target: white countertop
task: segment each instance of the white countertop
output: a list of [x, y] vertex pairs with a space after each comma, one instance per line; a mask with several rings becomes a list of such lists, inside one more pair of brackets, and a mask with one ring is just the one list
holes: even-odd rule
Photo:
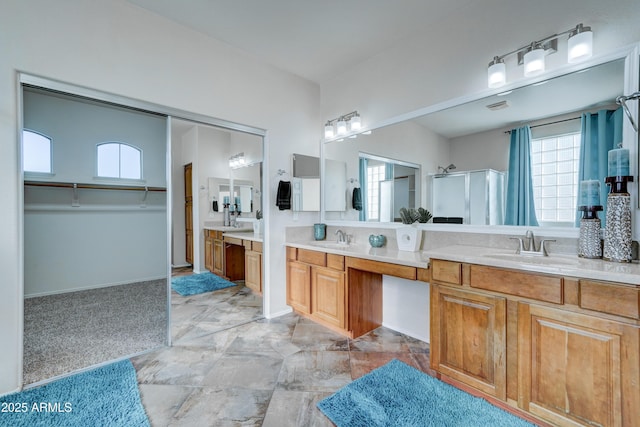
[[310, 242], [286, 242], [287, 246], [353, 257], [416, 267], [426, 268], [431, 258], [440, 259], [541, 273], [561, 275], [589, 279], [609, 281], [635, 285], [640, 285], [640, 266], [637, 262], [629, 263], [610, 262], [599, 259], [587, 259], [572, 255], [551, 254], [547, 257], [516, 255], [512, 250], [463, 245], [453, 245], [427, 251], [417, 252], [410, 252], [394, 250], [386, 248], [373, 248], [367, 245], [340, 245], [336, 243], [326, 241]]
[[424, 254], [424, 252], [409, 252], [389, 249], [385, 247], [379, 248], [374, 248], [368, 245], [339, 245], [335, 243], [326, 241], [319, 241], [317, 242], [286, 242], [287, 246], [353, 257], [409, 266], [423, 268], [427, 268], [429, 260]]
[[534, 272], [555, 274], [590, 279], [618, 282], [636, 285], [640, 285], [640, 266], [637, 262], [629, 263], [610, 262], [599, 259], [589, 259], [581, 258], [576, 255], [565, 255], [551, 254], [547, 257], [516, 255], [513, 250], [505, 250], [475, 246], [457, 245], [452, 245], [424, 252], [425, 257], [507, 268], [516, 269]]

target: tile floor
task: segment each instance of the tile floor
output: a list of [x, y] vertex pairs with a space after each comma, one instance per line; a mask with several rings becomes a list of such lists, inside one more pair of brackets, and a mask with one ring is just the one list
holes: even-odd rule
[[[172, 296], [172, 323], [173, 345], [132, 359], [137, 372], [142, 401], [153, 426], [329, 426], [333, 424], [314, 406], [317, 402], [357, 378], [392, 359], [397, 358], [429, 373], [429, 344], [382, 327], [358, 339], [348, 339], [297, 315], [292, 314], [269, 320], [263, 319], [251, 320], [259, 316], [261, 299], [242, 286], [216, 292], [190, 297]], [[238, 326], [230, 327], [232, 323], [243, 323]]]

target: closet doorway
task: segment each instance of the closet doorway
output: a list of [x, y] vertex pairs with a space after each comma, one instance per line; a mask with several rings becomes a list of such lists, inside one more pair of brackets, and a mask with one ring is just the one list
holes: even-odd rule
[[263, 174], [263, 136], [226, 127], [171, 117], [172, 192], [173, 196], [171, 264], [174, 277], [198, 274], [213, 274], [232, 282], [235, 286], [217, 291], [193, 295], [181, 295], [175, 291], [171, 292], [172, 319], [180, 319], [184, 328], [172, 330], [172, 341], [177, 342], [212, 333], [263, 317], [263, 235], [261, 225]]
[[34, 86], [22, 85], [22, 138], [24, 189], [24, 348], [23, 384], [32, 385], [88, 367], [147, 351], [166, 345], [168, 341], [167, 254], [167, 115], [160, 114]]

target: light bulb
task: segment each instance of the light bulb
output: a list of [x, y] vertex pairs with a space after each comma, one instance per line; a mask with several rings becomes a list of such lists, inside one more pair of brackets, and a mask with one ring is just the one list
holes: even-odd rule
[[489, 63], [488, 72], [488, 88], [497, 88], [503, 86], [506, 82], [506, 66], [503, 61], [499, 57], [495, 57], [494, 60]]
[[325, 139], [328, 139], [333, 137], [334, 135], [334, 130], [333, 125], [329, 122], [328, 121], [325, 125], [324, 130]]
[[356, 115], [351, 118], [349, 122], [350, 127], [351, 131], [356, 131], [361, 129], [361, 120], [360, 116], [356, 114]]
[[528, 77], [535, 76], [541, 74], [545, 71], [545, 50], [538, 45], [524, 55], [524, 76]]
[[573, 63], [581, 61], [591, 57], [592, 55], [593, 34], [590, 27], [584, 27], [581, 23], [569, 34], [568, 45], [568, 62]]
[[337, 129], [337, 133], [338, 135], [342, 135], [347, 133], [347, 125], [345, 120], [341, 118], [340, 118], [336, 125]]

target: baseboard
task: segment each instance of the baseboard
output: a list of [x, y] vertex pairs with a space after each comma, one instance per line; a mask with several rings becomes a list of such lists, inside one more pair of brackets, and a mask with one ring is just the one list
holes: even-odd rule
[[293, 308], [289, 307], [288, 308], [278, 312], [266, 314], [265, 315], [264, 317], [267, 319], [271, 319], [283, 316], [293, 312]]
[[431, 342], [427, 338], [429, 337], [423, 336], [422, 336], [414, 331], [407, 330], [403, 328], [395, 326], [396, 325], [390, 325], [383, 322], [382, 325], [383, 326], [394, 331], [398, 332], [411, 337], [427, 343]]
[[54, 295], [95, 289], [132, 284], [151, 281], [158, 280], [167, 279], [167, 276], [160, 276], [158, 277], [144, 278], [138, 279], [134, 281], [125, 281], [105, 284], [101, 284], [84, 287], [75, 288], [55, 291], [38, 293], [30, 294], [25, 294], [24, 297], [25, 299], [45, 296]]

